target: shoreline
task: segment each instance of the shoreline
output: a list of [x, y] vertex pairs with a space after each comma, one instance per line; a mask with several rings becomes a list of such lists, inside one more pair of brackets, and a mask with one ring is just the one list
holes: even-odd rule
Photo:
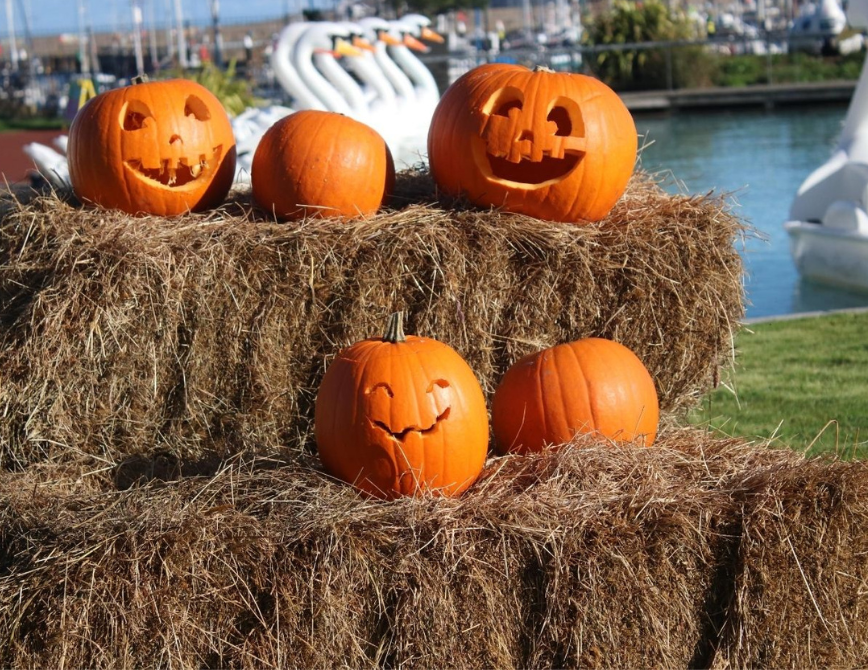
[[767, 84], [738, 87], [713, 87], [705, 88], [628, 92], [620, 92], [619, 96], [632, 113], [654, 113], [686, 110], [695, 111], [727, 109], [745, 107], [761, 107], [769, 109], [781, 106], [790, 106], [832, 103], [841, 104], [849, 103], [857, 84], [857, 80], [835, 81], [782, 84]]
[[868, 313], [868, 307], [851, 307], [849, 308], [844, 308], [824, 310], [818, 310], [777, 315], [772, 315], [742, 319], [740, 323], [745, 326], [765, 323], [822, 317], [843, 314], [859, 314]]

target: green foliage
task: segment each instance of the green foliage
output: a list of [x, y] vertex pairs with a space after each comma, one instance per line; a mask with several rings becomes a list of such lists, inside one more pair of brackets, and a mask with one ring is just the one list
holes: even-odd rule
[[262, 102], [253, 95], [250, 82], [236, 75], [236, 63], [233, 59], [224, 71], [212, 63], [207, 63], [201, 68], [195, 71], [169, 71], [167, 78], [186, 78], [197, 82], [209, 90], [219, 99], [230, 116], [235, 116], [247, 108], [257, 106]]
[[489, 6], [489, 0], [391, 0], [391, 4], [393, 9], [398, 16], [410, 12], [416, 12], [428, 16], [433, 16], [455, 10], [462, 10], [483, 9]]
[[[598, 52], [593, 60], [594, 74], [617, 89], [647, 89], [666, 88], [670, 82], [676, 88], [699, 86], [710, 83], [712, 59], [701, 46], [676, 46], [670, 49], [630, 49]], [[591, 21], [585, 34], [585, 42], [589, 45], [614, 45], [647, 42], [674, 42], [699, 38], [695, 24], [684, 16], [671, 13], [666, 6], [656, 0], [645, 3], [618, 0], [611, 11], [600, 14]]]
[[703, 37], [695, 23], [683, 15], [672, 12], [659, 0], [643, 3], [630, 0], [616, 0], [612, 10], [600, 14], [588, 21], [584, 39], [586, 47], [612, 46], [656, 42], [666, 43], [658, 48], [627, 48], [622, 50], [598, 51], [586, 60], [593, 74], [617, 90], [646, 90], [711, 86], [744, 86], [769, 83], [792, 83], [837, 80], [853, 80], [859, 77], [865, 57], [862, 52], [844, 56], [818, 56], [806, 53], [771, 55], [733, 55], [718, 53], [707, 45], [690, 43]]
[[734, 372], [722, 386], [707, 397], [701, 409], [691, 416], [692, 422], [710, 425], [729, 435], [767, 439], [774, 436], [777, 443], [801, 450], [811, 447], [811, 452], [836, 452], [842, 455], [868, 458], [868, 413], [865, 408], [868, 395], [868, 344], [864, 335], [868, 326], [868, 314], [845, 314], [757, 324], [739, 334], [737, 341], [737, 360]]
[[718, 60], [718, 66], [714, 78], [715, 85], [726, 86], [749, 86], [747, 85], [769, 83], [768, 68], [768, 60], [767, 56], [743, 55], [735, 56], [721, 56]]
[[48, 118], [41, 116], [12, 116], [9, 118], [5, 118], [0, 115], [0, 132], [10, 130], [63, 130], [68, 124], [63, 118], [57, 117]]
[[825, 57], [802, 53], [789, 54], [768, 56], [750, 55], [723, 56], [718, 59], [717, 68], [713, 80], [714, 85], [723, 86], [744, 86], [771, 83], [791, 83], [858, 79], [865, 57], [861, 52], [843, 56]]

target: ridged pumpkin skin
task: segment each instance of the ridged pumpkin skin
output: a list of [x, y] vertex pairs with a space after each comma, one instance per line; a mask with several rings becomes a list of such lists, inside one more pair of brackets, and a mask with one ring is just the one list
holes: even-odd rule
[[372, 128], [354, 119], [337, 113], [314, 110], [303, 110], [284, 117], [267, 130], [260, 142], [254, 155], [251, 172], [252, 192], [257, 203], [280, 219], [298, 219], [307, 216], [353, 218], [376, 213], [392, 190], [395, 178], [393, 159], [384, 139]]
[[171, 216], [214, 208], [223, 201], [234, 180], [236, 156], [235, 138], [227, 113], [218, 99], [203, 86], [189, 80], [178, 79], [136, 84], [103, 92], [91, 100], [77, 113], [70, 128], [67, 152], [71, 184], [77, 196], [82, 202], [129, 213]]
[[367, 339], [342, 350], [330, 365], [319, 388], [315, 408], [315, 435], [321, 461], [327, 472], [373, 496], [388, 499], [430, 492], [447, 496], [459, 495], [478, 478], [486, 459], [489, 435], [487, 410], [481, 387], [469, 366], [453, 349], [437, 340], [409, 335], [404, 341], [392, 342], [385, 338]]
[[492, 421], [496, 450], [502, 454], [509, 452], [524, 453], [541, 451], [546, 445], [559, 445], [569, 441], [578, 433], [596, 433], [616, 441], [632, 441], [639, 438], [645, 446], [651, 446], [655, 440], [659, 419], [658, 398], [653, 380], [644, 365], [630, 349], [616, 342], [600, 338], [589, 338], [562, 344], [525, 356], [508, 369], [495, 392], [492, 403]]
[[617, 94], [599, 80], [586, 76], [507, 64], [485, 64], [467, 72], [447, 89], [434, 112], [428, 138], [428, 157], [433, 178], [442, 190], [454, 196], [464, 195], [476, 205], [491, 206], [544, 219], [565, 222], [597, 221], [606, 216], [625, 190], [634, 169], [638, 140], [633, 118]]

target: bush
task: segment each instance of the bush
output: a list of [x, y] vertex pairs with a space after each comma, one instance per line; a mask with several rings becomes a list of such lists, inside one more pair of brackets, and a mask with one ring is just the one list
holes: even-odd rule
[[168, 78], [181, 77], [195, 81], [213, 93], [221, 102], [229, 115], [234, 117], [242, 112], [247, 108], [256, 106], [262, 102], [253, 95], [249, 81], [236, 76], [236, 63], [233, 59], [224, 71], [212, 63], [207, 63], [200, 69], [196, 71], [172, 71], [168, 73]]
[[[614, 88], [621, 90], [666, 88], [671, 84], [675, 88], [703, 86], [712, 83], [714, 59], [702, 46], [676, 47], [669, 49], [630, 49], [600, 52], [590, 61], [594, 74]], [[663, 4], [655, 0], [645, 3], [636, 3], [625, 0], [619, 0], [611, 11], [597, 16], [591, 22], [585, 36], [588, 45], [613, 45], [646, 42], [692, 40], [698, 37], [696, 24], [683, 16], [671, 14]]]
[[802, 53], [769, 56], [763, 55], [742, 55], [719, 58], [713, 83], [719, 86], [743, 86], [772, 83], [791, 83], [858, 79], [865, 56], [861, 52], [843, 56], [825, 57]]

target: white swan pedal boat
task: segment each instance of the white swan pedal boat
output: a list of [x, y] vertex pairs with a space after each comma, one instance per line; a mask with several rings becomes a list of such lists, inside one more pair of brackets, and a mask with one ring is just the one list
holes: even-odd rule
[[[789, 236], [791, 254], [798, 272], [804, 277], [813, 281], [859, 291], [868, 291], [868, 229], [850, 229], [830, 227], [824, 223], [816, 223], [800, 221], [787, 221], [784, 227]], [[861, 213], [865, 218], [865, 225], [868, 226], [868, 218], [863, 209]]]
[[[818, 282], [868, 292], [868, 69], [864, 64], [847, 111], [838, 144], [828, 161], [812, 172], [799, 188], [790, 208], [789, 219], [783, 226], [789, 236], [791, 253], [795, 266], [803, 277]], [[868, 28], [868, 0], [851, 0], [846, 12], [852, 28]]]

